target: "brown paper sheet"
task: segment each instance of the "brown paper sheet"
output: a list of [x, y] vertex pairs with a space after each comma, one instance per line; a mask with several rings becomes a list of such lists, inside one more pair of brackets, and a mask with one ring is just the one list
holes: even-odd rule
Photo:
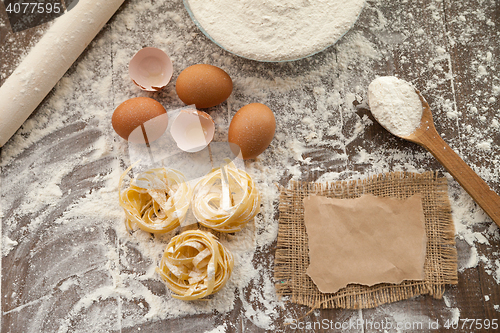
[[405, 280], [421, 280], [425, 279], [424, 268], [426, 241], [425, 221], [420, 193], [405, 200], [375, 196], [370, 194], [355, 199], [334, 199], [321, 196], [311, 196], [304, 198], [304, 219], [308, 238], [310, 263], [307, 272], [322, 293], [333, 293], [350, 284], [359, 284], [371, 286], [380, 283], [399, 283]]

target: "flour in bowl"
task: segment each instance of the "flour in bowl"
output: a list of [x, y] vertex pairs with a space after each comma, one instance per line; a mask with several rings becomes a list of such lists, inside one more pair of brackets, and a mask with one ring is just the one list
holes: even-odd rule
[[423, 107], [420, 99], [413, 86], [407, 82], [392, 76], [380, 77], [371, 82], [368, 88], [368, 99], [371, 112], [378, 122], [385, 128], [393, 134], [399, 136], [407, 136], [414, 132], [419, 125], [422, 117]]
[[325, 0], [321, 1], [295, 0], [220, 0], [216, 1], [196, 0], [184, 0], [195, 19], [205, 32], [217, 43], [225, 49], [238, 55], [251, 59], [265, 61], [281, 61], [298, 59], [319, 52], [333, 44], [349, 30], [355, 22], [364, 5], [365, 0]]

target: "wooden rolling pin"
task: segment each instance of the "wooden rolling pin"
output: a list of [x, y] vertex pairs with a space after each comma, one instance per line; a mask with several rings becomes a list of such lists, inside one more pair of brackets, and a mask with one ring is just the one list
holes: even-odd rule
[[38, 43], [32, 48], [30, 52], [0, 88], [0, 147], [4, 145], [19, 128], [66, 72], [124, 1], [125, 0], [80, 0], [76, 6], [70, 11], [57, 18]]

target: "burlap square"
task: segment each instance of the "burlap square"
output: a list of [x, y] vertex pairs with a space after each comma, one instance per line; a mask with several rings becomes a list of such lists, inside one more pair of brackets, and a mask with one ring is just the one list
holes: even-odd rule
[[[292, 302], [312, 307], [357, 309], [375, 307], [381, 304], [403, 300], [418, 295], [429, 294], [435, 298], [442, 298], [446, 284], [457, 284], [457, 254], [454, 235], [455, 234], [447, 188], [447, 178], [440, 178], [434, 171], [421, 174], [395, 172], [371, 177], [367, 179], [351, 181], [340, 181], [327, 184], [290, 181], [288, 188], [280, 187], [279, 228], [275, 261], [275, 274], [277, 293], [283, 296], [291, 296]], [[332, 294], [321, 293], [306, 272], [309, 262], [307, 233], [305, 229], [303, 199], [310, 194], [322, 195], [332, 198], [356, 198], [365, 193], [370, 193], [377, 196], [404, 199], [421, 192], [428, 241], [424, 266], [426, 278], [422, 281], [404, 281], [399, 284], [379, 284], [372, 287], [352, 284]]]

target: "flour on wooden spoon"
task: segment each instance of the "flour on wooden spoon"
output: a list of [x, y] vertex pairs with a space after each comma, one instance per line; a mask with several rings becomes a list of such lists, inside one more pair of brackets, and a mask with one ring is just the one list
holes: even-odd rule
[[368, 88], [368, 99], [371, 112], [378, 122], [391, 133], [397, 136], [407, 136], [413, 133], [417, 128], [421, 121], [423, 109], [421, 101], [413, 86], [407, 82], [392, 76], [380, 77], [371, 82]]

